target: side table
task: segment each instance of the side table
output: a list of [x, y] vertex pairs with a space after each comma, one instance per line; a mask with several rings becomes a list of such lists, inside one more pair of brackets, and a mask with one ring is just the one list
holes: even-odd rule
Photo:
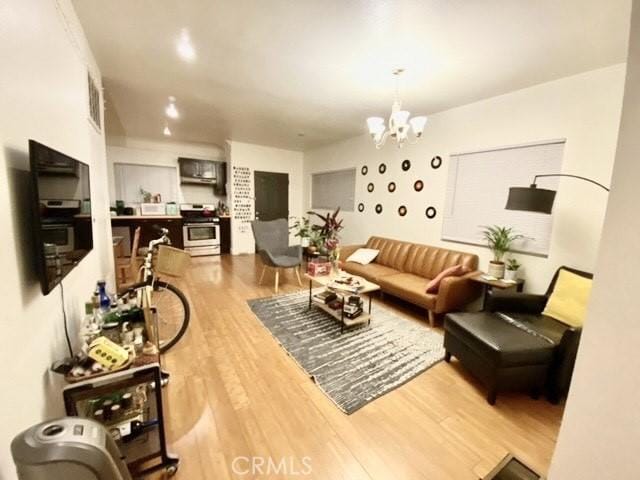
[[485, 273], [481, 273], [469, 279], [470, 280], [481, 284], [483, 288], [483, 297], [481, 310], [484, 310], [489, 292], [493, 289], [505, 290], [515, 288], [517, 292], [522, 292], [524, 287], [525, 279], [519, 279], [514, 283], [505, 281], [500, 279], [498, 280], [488, 280], [484, 278]]

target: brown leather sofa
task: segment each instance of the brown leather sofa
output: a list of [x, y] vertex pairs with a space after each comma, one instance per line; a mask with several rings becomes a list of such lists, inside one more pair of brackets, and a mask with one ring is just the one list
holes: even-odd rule
[[[459, 310], [480, 295], [481, 290], [479, 285], [468, 278], [478, 274], [478, 257], [474, 254], [380, 237], [371, 237], [365, 245], [353, 245], [340, 247], [340, 257], [343, 261], [342, 269], [351, 274], [360, 276], [379, 285], [382, 291], [410, 302], [428, 310], [428, 316], [431, 326], [435, 325], [436, 318], [442, 314]], [[427, 283], [445, 269], [460, 264], [470, 269], [470, 273], [460, 277], [448, 277], [443, 279], [436, 294], [426, 294]], [[345, 261], [357, 248], [370, 248], [381, 251], [373, 262], [367, 265]]]

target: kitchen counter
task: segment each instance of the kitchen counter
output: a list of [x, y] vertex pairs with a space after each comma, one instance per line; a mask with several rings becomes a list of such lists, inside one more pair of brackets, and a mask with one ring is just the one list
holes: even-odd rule
[[157, 220], [182, 219], [182, 215], [121, 215], [117, 216], [111, 216], [111, 220]]

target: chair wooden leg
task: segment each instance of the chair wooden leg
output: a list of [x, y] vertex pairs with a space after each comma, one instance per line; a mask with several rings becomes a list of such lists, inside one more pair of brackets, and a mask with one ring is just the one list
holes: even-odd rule
[[298, 267], [294, 267], [294, 269], [298, 284], [300, 285], [298, 286], [302, 286], [301, 277], [300, 279], [299, 269]]
[[275, 291], [276, 295], [278, 293], [279, 283], [279, 270], [277, 267], [275, 270]]
[[265, 272], [267, 268], [266, 265], [263, 265], [262, 271], [258, 282], [259, 285], [263, 285], [262, 284], [264, 278]]

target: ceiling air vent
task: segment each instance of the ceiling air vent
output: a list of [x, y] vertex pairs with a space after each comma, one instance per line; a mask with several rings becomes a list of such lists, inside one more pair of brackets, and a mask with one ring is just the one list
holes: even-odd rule
[[98, 130], [101, 131], [100, 99], [100, 93], [98, 88], [90, 73], [87, 74], [88, 86], [89, 112], [91, 121]]

